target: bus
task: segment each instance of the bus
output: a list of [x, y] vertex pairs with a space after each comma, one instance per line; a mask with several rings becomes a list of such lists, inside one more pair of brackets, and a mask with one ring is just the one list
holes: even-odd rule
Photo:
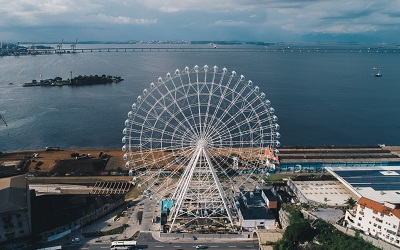
[[136, 249], [137, 245], [137, 242], [135, 241], [113, 241], [111, 244], [110, 249], [117, 250], [134, 249]]
[[36, 250], [62, 250], [62, 246], [60, 244], [59, 246], [55, 246], [42, 248]]

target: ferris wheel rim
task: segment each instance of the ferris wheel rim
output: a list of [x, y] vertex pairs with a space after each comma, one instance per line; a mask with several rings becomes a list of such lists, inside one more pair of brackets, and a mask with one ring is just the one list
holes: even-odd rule
[[[156, 160], [154, 155], [170, 150], [183, 155], [193, 153], [199, 140], [205, 140], [205, 147], [216, 151], [212, 155], [216, 157], [218, 152], [232, 152], [246, 148], [259, 148], [258, 154], [261, 154], [265, 147], [269, 146], [273, 152], [278, 153], [276, 148], [279, 144], [279, 126], [276, 122], [277, 118], [274, 114], [274, 109], [270, 107], [270, 102], [260, 90], [258, 86], [253, 86], [252, 80], [246, 81], [243, 75], [238, 76], [234, 70], [230, 74], [225, 67], [220, 72], [215, 65], [210, 78], [206, 78], [210, 72], [206, 64], [202, 70], [196, 65], [190, 70], [188, 66], [181, 72], [177, 69], [172, 76], [169, 72], [164, 79], [159, 77], [157, 83], [150, 83], [150, 89], [145, 88], [142, 95], [138, 96], [130, 111], [125, 125], [123, 141], [128, 141], [123, 148], [125, 152], [124, 158], [127, 162], [125, 167], [132, 168], [134, 163], [134, 155], [140, 154], [142, 161], [149, 160], [153, 162], [145, 166], [155, 165], [159, 162], [165, 161], [169, 157], [163, 156]], [[235, 124], [236, 133], [232, 133], [225, 123], [235, 122], [237, 117], [251, 107], [252, 121], [243, 120]], [[201, 122], [201, 112], [193, 114], [193, 109], [207, 107], [206, 122], [211, 123], [208, 127]], [[229, 109], [233, 107], [240, 97], [243, 107], [235, 114], [229, 114]], [[224, 120], [217, 116], [216, 110], [221, 108], [225, 100], [228, 104], [222, 115], [223, 119], [226, 115], [229, 120]], [[212, 95], [219, 98], [219, 103], [211, 103], [211, 98], [204, 98]], [[253, 124], [256, 119], [259, 124], [267, 124], [253, 128], [249, 124]], [[187, 102], [187, 106], [181, 107], [177, 105], [180, 101]], [[187, 100], [196, 97], [198, 102], [191, 103]], [[189, 87], [197, 91], [191, 93], [185, 92]], [[209, 93], [201, 93], [203, 88], [209, 88]], [[163, 110], [155, 112], [156, 107], [163, 106]], [[143, 111], [146, 116], [139, 116], [138, 111]], [[229, 94], [236, 95], [234, 99], [229, 99]], [[179, 98], [173, 98], [177, 93], [182, 94]], [[174, 111], [168, 110], [172, 107], [179, 107]], [[229, 140], [233, 137], [241, 139], [235, 141]], [[151, 96], [159, 94], [159, 100]], [[214, 110], [213, 114], [208, 114], [210, 108]], [[161, 128], [156, 127], [155, 123], [162, 124]], [[217, 125], [224, 128], [220, 130], [214, 127]], [[189, 115], [178, 116], [189, 111]], [[176, 127], [171, 126], [172, 121], [176, 123]], [[171, 116], [164, 120], [163, 115]], [[132, 129], [133, 124], [140, 128]], [[256, 139], [252, 136], [258, 132]], [[208, 129], [202, 132], [205, 126]], [[247, 100], [250, 96], [254, 99]], [[166, 131], [173, 128], [172, 132]], [[241, 126], [247, 126], [243, 130]], [[165, 104], [166, 100], [171, 102]], [[254, 102], [258, 104], [253, 107]], [[140, 142], [135, 144], [134, 140]], [[246, 91], [246, 96], [242, 96]], [[151, 105], [151, 100], [155, 101]], [[262, 120], [258, 116], [263, 116]], [[140, 119], [135, 122], [135, 118]], [[156, 136], [164, 136], [160, 138]]]
[[[159, 85], [157, 85], [157, 87], [153, 87], [154, 89], [158, 89], [156, 88], [161, 84], [164, 84], [166, 81], [171, 80], [181, 75], [179, 74], [175, 75], [174, 77], [170, 77], [164, 81], [159, 83]], [[139, 104], [142, 104], [143, 102], [144, 101], [140, 101]], [[215, 117], [216, 116], [212, 116], [213, 120]], [[199, 82], [197, 80], [196, 84], [197, 82], [197, 86]], [[138, 99], [140, 98], [141, 100], [141, 96], [139, 96]], [[189, 94], [187, 97], [186, 95], [186, 98], [190, 96]], [[197, 72], [198, 74], [198, 70], [197, 68]], [[260, 94], [260, 95], [261, 96], [263, 93]], [[136, 105], [136, 104], [137, 103], [133, 104]], [[266, 105], [269, 106], [269, 105], [270, 104]], [[195, 105], [194, 103], [193, 105]], [[196, 66], [195, 67], [196, 69]]]

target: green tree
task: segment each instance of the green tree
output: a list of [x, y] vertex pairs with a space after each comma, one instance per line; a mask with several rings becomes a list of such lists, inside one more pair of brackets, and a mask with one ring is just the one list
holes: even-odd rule
[[310, 225], [307, 221], [305, 221], [301, 222], [295, 223], [287, 227], [283, 236], [284, 238], [290, 242], [292, 242], [295, 244], [298, 242], [302, 242], [306, 241], [311, 240], [314, 238], [315, 234], [314, 230], [312, 229]]
[[345, 204], [347, 204], [347, 206], [351, 208], [355, 206], [356, 205], [356, 201], [351, 197], [350, 197], [346, 200]]

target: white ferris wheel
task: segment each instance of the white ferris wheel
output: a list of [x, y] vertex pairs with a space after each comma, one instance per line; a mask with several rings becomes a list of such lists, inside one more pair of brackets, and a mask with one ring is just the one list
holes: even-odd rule
[[214, 223], [236, 225], [238, 197], [245, 186], [252, 182], [255, 187], [265, 174], [266, 162], [274, 163], [280, 142], [276, 139], [280, 138], [278, 120], [265, 94], [242, 75], [238, 76], [235, 71], [229, 72], [225, 67], [221, 70], [216, 66], [210, 68], [206, 65], [201, 68], [197, 65], [192, 69], [185, 67], [183, 71], [177, 69], [173, 74], [167, 73], [165, 78], [159, 77], [157, 83], [152, 83], [137, 99], [128, 115], [123, 132], [123, 146], [125, 165], [133, 176], [133, 182], [151, 199], [156, 199], [162, 210], [167, 211], [170, 231], [186, 229], [194, 225]]

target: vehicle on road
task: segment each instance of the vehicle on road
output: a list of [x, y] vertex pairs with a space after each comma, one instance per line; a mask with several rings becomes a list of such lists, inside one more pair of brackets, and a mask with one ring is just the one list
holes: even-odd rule
[[113, 241], [111, 244], [110, 249], [117, 250], [134, 249], [138, 248], [137, 247], [137, 242], [135, 241]]
[[209, 248], [205, 245], [198, 245], [197, 244], [196, 249], [206, 249]]
[[72, 239], [72, 243], [76, 243], [80, 242], [80, 238], [77, 237]]
[[60, 245], [61, 246], [56, 246], [48, 247], [37, 249], [38, 250], [62, 250], [62, 246]]

